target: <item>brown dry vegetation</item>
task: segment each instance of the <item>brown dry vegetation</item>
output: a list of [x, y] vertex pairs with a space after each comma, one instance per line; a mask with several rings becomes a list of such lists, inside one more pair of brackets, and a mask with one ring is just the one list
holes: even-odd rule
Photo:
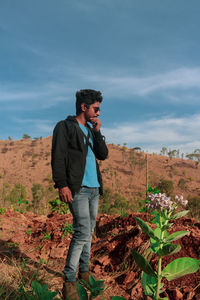
[[[174, 184], [174, 193], [179, 194], [183, 194], [184, 198], [187, 198], [189, 194], [193, 196], [200, 196], [200, 165], [196, 166], [195, 161], [188, 160], [177, 158], [170, 158], [165, 156], [154, 154], [147, 154], [129, 149], [124, 146], [108, 145], [109, 151], [109, 156], [107, 160], [100, 162], [100, 166], [105, 186], [110, 188], [113, 192], [117, 192], [126, 197], [131, 205], [144, 198], [146, 189], [146, 156], [148, 159], [148, 179], [149, 185], [155, 186], [161, 178], [172, 180]], [[32, 201], [32, 195], [31, 188], [34, 183], [39, 183], [43, 186], [44, 190], [48, 188], [51, 181], [51, 168], [50, 163], [51, 141], [51, 137], [35, 140], [25, 139], [14, 141], [0, 141], [0, 198], [2, 201], [2, 189], [8, 184], [10, 189], [17, 183], [21, 184], [26, 187], [28, 195], [28, 199]], [[184, 189], [180, 188], [179, 180], [184, 180]], [[44, 197], [43, 202], [48, 200]]]

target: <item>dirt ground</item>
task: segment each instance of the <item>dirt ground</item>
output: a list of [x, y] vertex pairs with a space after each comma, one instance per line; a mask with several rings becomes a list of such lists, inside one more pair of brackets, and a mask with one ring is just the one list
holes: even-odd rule
[[[65, 263], [65, 259], [70, 241], [71, 237], [71, 232], [67, 235], [63, 236], [65, 231], [61, 229], [66, 227], [66, 222], [71, 225], [72, 219], [71, 215], [61, 215], [54, 213], [47, 216], [40, 216], [29, 213], [23, 214], [9, 210], [4, 214], [0, 216], [0, 252], [1, 264], [0, 268], [3, 273], [2, 267], [10, 269], [9, 258], [13, 257], [19, 261], [25, 259], [29, 268], [39, 266], [45, 280], [51, 290], [58, 291], [60, 296], [62, 295], [63, 277], [62, 271]], [[134, 217], [137, 216], [147, 221], [147, 214], [136, 213], [128, 215], [124, 218], [118, 215], [98, 215], [96, 230], [92, 243], [90, 268], [93, 275], [97, 278], [105, 280], [105, 284], [107, 288], [104, 294], [104, 299], [110, 299], [115, 295], [122, 296], [126, 299], [146, 299], [139, 279], [141, 272], [135, 264], [131, 251], [133, 249], [141, 253], [145, 252], [149, 245], [148, 238], [137, 225]], [[200, 223], [187, 217], [183, 217], [175, 222], [175, 224], [171, 231], [184, 230], [190, 231], [190, 234], [177, 241], [182, 247], [181, 251], [176, 254], [167, 257], [163, 259], [163, 267], [175, 258], [187, 256], [197, 259], [200, 259]], [[164, 281], [164, 286], [165, 290], [163, 296], [173, 300], [185, 299], [190, 300], [200, 300], [200, 271], [169, 282]], [[152, 255], [151, 265], [156, 268], [157, 262], [157, 258]]]

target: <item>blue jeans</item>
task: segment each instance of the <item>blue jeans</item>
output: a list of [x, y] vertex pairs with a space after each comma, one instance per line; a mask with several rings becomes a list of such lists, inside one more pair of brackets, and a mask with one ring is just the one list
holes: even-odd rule
[[73, 227], [74, 233], [70, 244], [66, 261], [66, 264], [64, 269], [65, 281], [69, 281], [72, 282], [76, 281], [76, 275], [78, 266], [79, 264], [79, 272], [84, 272], [89, 270], [89, 260], [90, 256], [91, 240], [92, 236], [96, 223], [96, 219], [98, 210], [99, 188], [92, 188], [82, 187], [79, 192], [75, 194], [73, 200], [69, 205], [70, 210], [73, 216]]

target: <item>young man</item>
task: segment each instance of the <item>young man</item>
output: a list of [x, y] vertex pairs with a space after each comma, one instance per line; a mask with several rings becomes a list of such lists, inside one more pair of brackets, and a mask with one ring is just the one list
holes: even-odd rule
[[102, 194], [102, 179], [96, 159], [103, 160], [107, 158], [108, 154], [108, 150], [106, 145], [104, 136], [100, 133], [101, 122], [98, 118], [100, 114], [100, 105], [102, 101], [102, 96], [100, 92], [94, 90], [87, 89], [76, 92], [76, 116], [70, 116], [65, 120], [59, 122], [56, 126], [53, 133], [52, 150], [52, 169], [55, 186], [59, 191], [59, 196], [61, 200], [69, 204], [69, 207], [73, 216], [73, 225], [74, 233], [69, 248], [64, 271], [65, 278], [64, 289], [64, 296], [68, 299], [79, 299], [76, 284], [76, 273], [79, 266], [79, 278], [84, 280], [89, 283], [89, 260], [92, 234], [95, 226], [98, 207], [98, 203], [99, 193]]

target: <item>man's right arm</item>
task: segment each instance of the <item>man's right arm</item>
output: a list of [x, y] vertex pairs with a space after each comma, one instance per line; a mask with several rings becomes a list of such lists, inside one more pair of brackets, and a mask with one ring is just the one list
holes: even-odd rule
[[66, 174], [68, 158], [68, 140], [67, 133], [65, 125], [63, 121], [60, 121], [56, 126], [53, 133], [52, 145], [51, 162], [52, 169], [53, 179], [55, 183], [55, 188], [59, 188], [59, 196], [62, 201], [67, 202], [71, 202], [72, 198], [71, 190], [69, 188], [67, 182], [67, 178]]

